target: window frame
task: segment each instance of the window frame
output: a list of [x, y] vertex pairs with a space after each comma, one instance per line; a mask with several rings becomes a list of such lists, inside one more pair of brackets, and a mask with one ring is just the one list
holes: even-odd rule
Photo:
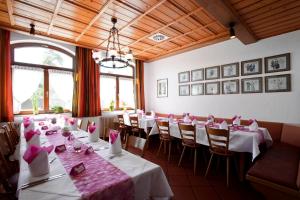
[[[73, 79], [74, 77], [74, 71], [76, 62], [75, 55], [62, 48], [48, 44], [44, 43], [26, 42], [23, 42], [19, 43], [15, 43], [11, 44], [11, 67], [14, 65], [18, 65], [28, 67], [36, 68], [40, 68], [44, 70], [44, 109], [39, 111], [40, 114], [49, 113], [53, 113], [53, 112], [49, 107], [49, 70], [55, 70], [72, 72], [73, 74]], [[73, 64], [72, 69], [48, 65], [36, 64], [17, 62], [15, 60], [14, 50], [18, 48], [22, 48], [23, 47], [39, 47], [51, 49], [60, 52], [69, 56], [73, 59]], [[19, 112], [21, 113], [19, 113], [15, 115], [33, 114], [33, 111], [25, 110]], [[64, 108], [64, 112], [71, 112], [71, 110], [65, 109]]]
[[[115, 105], [116, 105], [114, 110], [117, 111], [123, 110], [125, 108], [121, 107], [120, 107], [119, 90], [119, 78], [127, 78], [132, 79], [133, 88], [135, 88], [135, 67], [131, 66], [127, 66], [130, 67], [131, 67], [133, 72], [132, 75], [133, 76], [124, 75], [109, 73], [102, 73], [101, 70], [101, 65], [100, 67], [100, 80], [102, 75], [105, 76], [111, 76], [116, 78], [116, 101]], [[135, 108], [130, 107], [126, 107], [126, 110], [135, 110]], [[102, 111], [109, 111], [109, 109], [107, 108], [101, 108]], [[135, 96], [134, 97], [135, 106], [136, 108], [136, 103]], [[136, 96], [135, 92], [136, 93], [134, 89], [134, 96], [135, 94]]]

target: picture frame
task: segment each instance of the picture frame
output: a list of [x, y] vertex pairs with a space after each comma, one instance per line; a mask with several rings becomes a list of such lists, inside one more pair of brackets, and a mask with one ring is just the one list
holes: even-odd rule
[[290, 92], [291, 90], [291, 74], [282, 74], [280, 75], [266, 76], [265, 79], [265, 91], [269, 93], [274, 92]]
[[205, 94], [208, 95], [219, 95], [220, 93], [220, 82], [216, 81], [218, 82], [209, 82], [205, 83]]
[[181, 83], [185, 83], [190, 82], [190, 71], [184, 71], [186, 72], [182, 72], [178, 73], [178, 82]]
[[262, 59], [260, 58], [258, 59], [256, 59], [244, 61], [241, 62], [241, 74], [242, 76], [253, 75], [262, 74]]
[[234, 62], [236, 63], [224, 64], [226, 65], [221, 65], [221, 72], [222, 78], [226, 78], [237, 77], [239, 76], [239, 62]]
[[157, 82], [157, 97], [160, 98], [164, 97], [168, 97], [168, 80], [167, 78], [165, 79], [158, 79]]
[[290, 53], [284, 53], [286, 54], [281, 54], [268, 57], [265, 57], [264, 59], [265, 73], [269, 73], [285, 71], [289, 71], [291, 68], [290, 57]]
[[204, 83], [197, 83], [195, 84], [191, 84], [191, 96], [195, 96], [204, 95]]
[[205, 80], [210, 80], [219, 79], [220, 77], [220, 66], [215, 66], [211, 67], [205, 68]]
[[263, 91], [263, 81], [262, 77], [256, 77], [254, 78], [247, 78], [241, 79], [241, 83], [242, 87], [241, 89], [242, 93], [262, 93]]
[[188, 84], [184, 85], [179, 85], [179, 96], [190, 96], [190, 85]]
[[195, 69], [197, 70], [192, 70], [191, 73], [191, 80], [192, 82], [196, 81], [200, 81], [204, 80], [204, 69]]
[[230, 80], [222, 81], [222, 94], [239, 94], [239, 79], [234, 79], [236, 80]]

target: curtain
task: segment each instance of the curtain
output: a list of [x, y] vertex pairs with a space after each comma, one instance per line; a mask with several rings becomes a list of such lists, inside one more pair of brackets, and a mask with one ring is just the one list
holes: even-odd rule
[[31, 98], [34, 93], [38, 90], [40, 82], [41, 83], [43, 84], [44, 73], [43, 69], [37, 68], [32, 68], [13, 65], [12, 68], [13, 91], [13, 101], [14, 107], [13, 109], [15, 114], [18, 114], [21, 110], [21, 105], [26, 101]]
[[11, 60], [10, 53], [10, 32], [5, 30], [0, 29], [0, 122], [7, 121], [13, 121], [13, 107], [12, 86], [12, 82], [11, 71], [10, 58]]
[[75, 70], [73, 98], [72, 115], [75, 117], [88, 117], [101, 115], [100, 100], [100, 83], [99, 79], [100, 75], [99, 68], [92, 57], [92, 50], [84, 48], [76, 47], [76, 61]]
[[144, 87], [144, 62], [141, 60], [137, 60], [135, 61], [136, 67], [136, 92], [137, 104], [137, 108], [140, 109], [145, 110], [145, 104]]

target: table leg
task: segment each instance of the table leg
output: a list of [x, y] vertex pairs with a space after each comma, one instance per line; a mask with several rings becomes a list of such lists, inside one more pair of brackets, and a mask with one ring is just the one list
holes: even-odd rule
[[245, 160], [246, 154], [244, 153], [239, 153], [239, 177], [240, 181], [244, 181], [245, 175], [244, 173], [245, 169], [245, 164], [246, 158]]

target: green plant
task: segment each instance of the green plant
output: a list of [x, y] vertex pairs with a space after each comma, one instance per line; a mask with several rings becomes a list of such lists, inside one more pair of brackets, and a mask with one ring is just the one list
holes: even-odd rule
[[114, 106], [115, 102], [112, 100], [110, 103], [109, 107], [109, 111], [113, 111], [114, 110]]
[[33, 114], [35, 115], [39, 113], [39, 96], [38, 92], [35, 92], [32, 97], [32, 104]]
[[53, 108], [52, 106], [52, 111], [57, 114], [59, 113], [63, 113], [64, 111], [63, 107], [59, 106], [54, 106]]
[[123, 101], [122, 103], [123, 111], [126, 111], [127, 109], [126, 105], [127, 107], [127, 103]]

